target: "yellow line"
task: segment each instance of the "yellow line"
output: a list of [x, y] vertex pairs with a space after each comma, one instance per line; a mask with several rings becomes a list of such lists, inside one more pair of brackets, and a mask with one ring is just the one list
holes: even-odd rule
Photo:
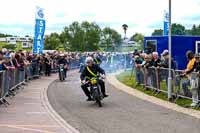
[[47, 130], [34, 129], [30, 128], [20, 127], [12, 125], [2, 125], [3, 127], [7, 127], [12, 128], [24, 130], [35, 131], [42, 133], [55, 133], [57, 132], [45, 131]]

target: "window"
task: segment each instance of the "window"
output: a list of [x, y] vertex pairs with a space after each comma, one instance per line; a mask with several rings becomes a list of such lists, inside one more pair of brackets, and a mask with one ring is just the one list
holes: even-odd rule
[[23, 47], [27, 47], [29, 45], [25, 42], [23, 42]]
[[146, 51], [147, 53], [151, 53], [155, 51], [157, 51], [157, 40], [147, 40], [146, 43]]
[[200, 41], [196, 41], [196, 46], [195, 51], [196, 55], [198, 53], [200, 53]]

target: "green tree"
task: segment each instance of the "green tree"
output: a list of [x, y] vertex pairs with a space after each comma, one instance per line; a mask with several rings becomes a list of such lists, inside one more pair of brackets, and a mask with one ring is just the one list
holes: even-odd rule
[[108, 27], [107, 27], [103, 29], [102, 34], [102, 38], [103, 42], [106, 47], [107, 50], [112, 50], [112, 51], [119, 47], [120, 47], [121, 43], [122, 43], [122, 39], [120, 34], [116, 31], [115, 30]]
[[60, 42], [59, 34], [57, 33], [51, 33], [50, 36], [46, 36], [45, 38], [44, 49], [50, 50], [54, 50], [58, 48], [61, 43]]
[[172, 23], [172, 35], [185, 35], [186, 33], [185, 27], [183, 25], [174, 23], [173, 25]]
[[[189, 33], [185, 28], [184, 26], [180, 24], [175, 23], [173, 24], [172, 25], [172, 35], [186, 35], [186, 33]], [[155, 29], [153, 33], [152, 32], [152, 36], [162, 36], [163, 34], [163, 30], [161, 29]]]
[[192, 29], [191, 30], [191, 35], [200, 35], [200, 24], [199, 26], [193, 25]]
[[139, 43], [139, 48], [142, 49], [143, 49], [144, 39], [144, 35], [140, 33], [136, 33], [131, 37], [131, 41], [135, 41], [138, 45]]
[[0, 37], [12, 37], [12, 35], [0, 33]]
[[80, 23], [76, 21], [74, 22], [68, 26], [64, 27], [64, 28], [60, 35], [56, 33], [53, 33], [48, 36], [45, 37], [45, 49], [57, 49], [61, 48], [66, 50], [77, 51], [95, 51], [101, 49], [100, 46], [101, 41], [102, 43], [102, 38], [103, 38], [108, 42], [106, 43], [108, 47], [112, 47], [114, 48], [120, 46], [121, 42], [121, 35], [116, 31], [112, 29], [108, 28], [106, 28], [103, 30], [94, 22], [91, 23], [86, 21]]
[[84, 32], [84, 46], [83, 50], [84, 49], [87, 51], [91, 51], [98, 50], [99, 48], [99, 44], [100, 40], [101, 30], [99, 26], [96, 23], [92, 22], [94, 23], [90, 23], [86, 21], [82, 23], [81, 26]]
[[152, 32], [152, 36], [162, 36], [163, 34], [163, 30], [161, 29], [155, 29], [153, 33]]
[[70, 43], [70, 49], [73, 51], [80, 51], [78, 50], [82, 51], [81, 48], [83, 48], [84, 38], [84, 32], [81, 28], [80, 24], [77, 22], [73, 22], [69, 27], [69, 32], [68, 30], [70, 37], [69, 41]]
[[95, 23], [90, 23], [86, 21], [85, 21], [80, 24], [77, 22], [72, 23], [69, 27], [65, 27], [63, 32], [61, 33], [60, 37], [61, 43], [66, 44], [66, 47], [68, 47], [73, 51], [94, 51], [99, 49], [99, 44], [100, 40], [101, 30], [99, 26]]

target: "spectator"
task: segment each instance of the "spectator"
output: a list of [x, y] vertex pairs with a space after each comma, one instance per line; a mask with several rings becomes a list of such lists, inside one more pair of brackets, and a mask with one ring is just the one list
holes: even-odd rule
[[199, 78], [200, 74], [199, 76], [200, 72], [200, 54], [196, 54], [195, 57], [195, 61], [193, 66], [192, 71], [196, 73], [191, 73], [190, 84], [191, 82], [192, 96], [192, 102], [191, 106], [194, 107], [198, 105], [199, 101], [199, 92], [200, 86], [199, 84], [200, 80]]
[[[164, 50], [162, 54], [163, 58], [162, 62], [161, 63], [161, 67], [168, 68], [169, 68], [169, 54], [168, 50]], [[177, 65], [173, 58], [171, 60], [171, 68], [175, 70], [177, 67]]]
[[161, 62], [161, 59], [159, 57], [158, 52], [154, 52], [152, 53], [153, 59], [153, 65], [154, 67], [158, 67]]
[[0, 71], [4, 70], [3, 69], [3, 62], [4, 64], [3, 56], [4, 56], [2, 51], [0, 51]]
[[139, 54], [135, 54], [134, 59], [135, 69], [136, 75], [136, 79], [137, 85], [140, 85], [143, 81], [143, 77], [142, 66], [143, 60], [142, 56], [138, 53]]
[[147, 80], [146, 84], [147, 82], [147, 86], [151, 86], [152, 88], [153, 84], [153, 78], [155, 74], [155, 70], [151, 68], [149, 68], [153, 66], [152, 55], [150, 54], [146, 55], [145, 56], [143, 64], [143, 67], [148, 69], [146, 69], [147, 71], [146, 70]]
[[[188, 78], [190, 78], [190, 74], [193, 70], [195, 62], [195, 60], [194, 55], [192, 51], [187, 51], [186, 56], [189, 61], [187, 65], [187, 68], [183, 71], [182, 76], [186, 76], [187, 74]], [[182, 88], [185, 96], [186, 96], [190, 97], [191, 95], [190, 91], [189, 91], [188, 87], [190, 84], [190, 80], [188, 79], [184, 79], [186, 80], [183, 80], [182, 84]]]
[[51, 59], [49, 55], [46, 55], [44, 61], [46, 69], [45, 74], [46, 76], [50, 76], [51, 74]]
[[4, 69], [7, 70], [11, 70], [15, 69], [14, 64], [13, 66], [12, 60], [10, 55], [6, 55], [4, 56], [5, 58], [5, 62], [3, 64]]

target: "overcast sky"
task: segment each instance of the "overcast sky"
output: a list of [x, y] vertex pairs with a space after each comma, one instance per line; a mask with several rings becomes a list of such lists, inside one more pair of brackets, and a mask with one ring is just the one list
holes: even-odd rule
[[[35, 14], [35, 9], [37, 5], [45, 9], [46, 27], [46, 34], [50, 34], [52, 32], [56, 32], [60, 33], [64, 26], [71, 24], [73, 21], [77, 21], [81, 22], [85, 20], [92, 22], [94, 21], [102, 27], [102, 28], [107, 26], [113, 28], [123, 35], [123, 31], [121, 25], [125, 23], [129, 26], [127, 33], [129, 37], [135, 33], [135, 32], [139, 32], [145, 35], [151, 35], [151, 34], [155, 28], [163, 28], [163, 20], [164, 10], [168, 10], [168, 0], [0, 0], [0, 33], [4, 33], [23, 36], [27, 34], [33, 36], [34, 32]], [[191, 28], [193, 24], [200, 24], [200, 0], [172, 0], [172, 21], [178, 23], [182, 24], [188, 28]]]

